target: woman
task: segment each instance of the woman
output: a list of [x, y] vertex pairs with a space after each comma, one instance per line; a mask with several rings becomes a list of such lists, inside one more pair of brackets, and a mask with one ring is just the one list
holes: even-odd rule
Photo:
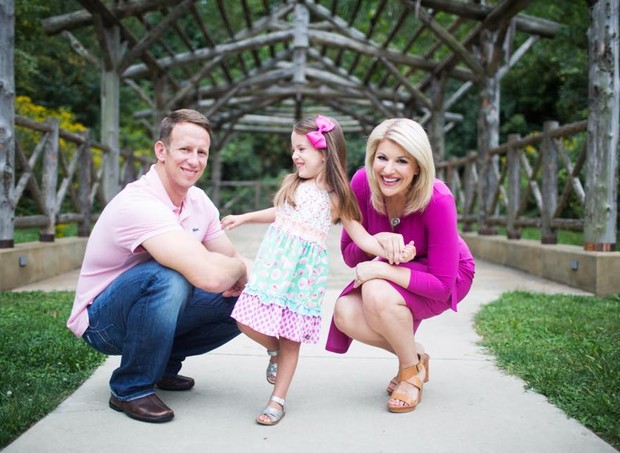
[[429, 357], [414, 340], [414, 335], [422, 320], [438, 315], [450, 308], [456, 312], [458, 302], [466, 296], [472, 284], [475, 267], [473, 258], [467, 246], [458, 233], [456, 208], [453, 196], [445, 184], [436, 179], [431, 148], [426, 133], [418, 123], [410, 119], [398, 118], [384, 121], [373, 130], [367, 142], [365, 167], [357, 171], [350, 183], [361, 208], [364, 227], [377, 238], [388, 253], [393, 253], [402, 243], [394, 233], [401, 234], [406, 244], [413, 240], [416, 250], [416, 258], [408, 263], [390, 264], [382, 259], [375, 259], [359, 249], [346, 233], [342, 233], [341, 248], [344, 260], [351, 267], [355, 267], [355, 280], [344, 289], [336, 303], [326, 349], [334, 352], [343, 353], [347, 351], [352, 339], [387, 350], [397, 355], [399, 371], [386, 390], [392, 395], [388, 402], [390, 412], [412, 412], [422, 398], [423, 383], [428, 381], [429, 373], [428, 365]]

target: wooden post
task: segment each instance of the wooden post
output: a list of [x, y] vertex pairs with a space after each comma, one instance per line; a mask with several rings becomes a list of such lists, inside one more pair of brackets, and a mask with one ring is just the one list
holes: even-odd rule
[[88, 237], [90, 234], [90, 217], [92, 209], [91, 195], [92, 175], [91, 171], [92, 165], [92, 159], [90, 143], [90, 134], [87, 132], [85, 143], [81, 145], [78, 151], [80, 154], [79, 158], [78, 181], [78, 190], [79, 208], [82, 220], [78, 227], [78, 237]]
[[0, 248], [12, 248], [14, 244], [15, 196], [15, 114], [14, 107], [15, 95], [14, 72], [14, 23], [15, 17], [14, 0], [0, 0]]
[[211, 145], [210, 155], [211, 179], [211, 183], [212, 189], [210, 197], [216, 207], [220, 208], [221, 198], [221, 180], [222, 166], [221, 151], [214, 139]]
[[104, 170], [102, 180], [102, 190], [104, 199], [107, 204], [118, 192], [120, 188], [119, 176], [120, 170], [120, 151], [119, 138], [120, 116], [120, 76], [117, 69], [119, 63], [122, 58], [122, 50], [119, 26], [105, 27], [103, 31], [108, 48], [109, 58], [105, 59], [105, 68], [102, 73], [101, 90], [101, 113], [102, 117], [101, 134], [101, 142], [110, 149], [104, 160]]
[[259, 181], [255, 181], [254, 205], [254, 209], [257, 210], [261, 209], [260, 205], [261, 187], [261, 182]]
[[46, 123], [51, 129], [46, 139], [43, 156], [42, 182], [42, 186], [44, 206], [44, 213], [47, 217], [47, 224], [40, 229], [39, 238], [40, 242], [54, 242], [55, 236], [56, 212], [56, 195], [58, 174], [59, 152], [59, 122], [57, 118], [47, 118]]
[[506, 218], [507, 224], [507, 239], [521, 239], [521, 229], [516, 223], [518, 218], [520, 202], [521, 184], [520, 162], [519, 155], [522, 151], [518, 147], [513, 144], [520, 139], [520, 134], [509, 134], [508, 139], [509, 147], [507, 153], [508, 179], [508, 189], [507, 212]]
[[458, 168], [456, 164], [457, 158], [453, 157], [448, 160], [447, 168], [444, 171], [444, 181], [448, 186], [454, 197], [457, 201], [459, 187], [458, 186]]
[[616, 247], [616, 235], [618, 208], [617, 203], [619, 120], [620, 116], [619, 97], [620, 88], [619, 71], [619, 0], [594, 0], [590, 2], [589, 55], [589, 80], [588, 115], [585, 216], [584, 233], [584, 249], [592, 251], [614, 251]]
[[431, 82], [430, 92], [431, 102], [433, 106], [430, 122], [430, 132], [429, 137], [432, 149], [435, 164], [437, 164], [445, 159], [445, 116], [444, 101], [445, 89], [445, 78], [442, 74], [441, 79], [433, 78]]
[[478, 153], [475, 151], [470, 151], [467, 155], [467, 161], [464, 174], [465, 196], [464, 210], [462, 214], [465, 219], [462, 228], [464, 232], [472, 232], [472, 221], [467, 220], [472, 213], [476, 195], [477, 183], [477, 159]]
[[478, 82], [479, 88], [479, 108], [477, 124], [478, 135], [478, 166], [479, 170], [478, 193], [478, 234], [483, 235], [492, 235], [497, 234], [497, 227], [489, 224], [486, 219], [494, 214], [490, 211], [499, 181], [497, 176], [498, 158], [489, 154], [489, 150], [499, 145], [500, 78], [498, 71], [498, 54], [501, 55], [501, 46], [497, 43], [499, 31], [486, 30], [481, 33], [480, 42], [476, 49], [476, 56], [485, 68], [485, 72]]
[[557, 207], [558, 189], [558, 180], [557, 176], [558, 168], [558, 146], [556, 140], [551, 137], [550, 133], [559, 126], [557, 121], [546, 121], [543, 126], [543, 132], [544, 136], [542, 146], [542, 172], [541, 176], [542, 182], [541, 238], [541, 243], [546, 244], [557, 244], [557, 230], [552, 227], [552, 221]]
[[153, 142], [157, 141], [159, 137], [161, 121], [170, 113], [167, 109], [166, 105], [169, 98], [170, 90], [167, 78], [161, 75], [157, 75], [153, 83], [155, 90], [155, 107], [153, 110], [153, 121], [152, 132]]
[[294, 65], [293, 82], [296, 84], [306, 84], [306, 79], [305, 73], [306, 65], [306, 58], [309, 42], [308, 30], [309, 18], [309, 14], [308, 7], [300, 2], [295, 5], [293, 25], [294, 32], [293, 45], [294, 50], [293, 55], [293, 67]]

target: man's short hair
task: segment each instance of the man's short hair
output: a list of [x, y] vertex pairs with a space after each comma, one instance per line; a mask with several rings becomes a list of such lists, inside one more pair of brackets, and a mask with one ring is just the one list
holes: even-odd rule
[[192, 109], [179, 109], [171, 113], [162, 120], [160, 124], [160, 131], [159, 140], [163, 142], [167, 147], [169, 144], [170, 136], [175, 125], [185, 122], [193, 123], [205, 129], [211, 137], [211, 126], [210, 122], [204, 114]]

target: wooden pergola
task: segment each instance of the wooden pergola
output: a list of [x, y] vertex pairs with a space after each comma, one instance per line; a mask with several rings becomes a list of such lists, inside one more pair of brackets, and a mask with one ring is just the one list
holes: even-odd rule
[[[367, 133], [384, 118], [398, 116], [415, 118], [428, 125], [437, 160], [443, 158], [443, 130], [459, 118], [448, 111], [464, 92], [477, 85], [485, 107], [483, 127], [487, 128], [491, 147], [498, 136], [492, 130], [499, 117], [499, 79], [538, 39], [553, 37], [559, 28], [557, 23], [518, 14], [531, 0], [503, 0], [493, 7], [451, 0], [399, 1], [292, 1], [246, 1], [149, 0], [108, 2], [108, 6], [99, 0], [80, 0], [83, 10], [42, 20], [47, 34], [64, 33], [80, 53], [102, 67], [103, 143], [118, 150], [119, 84], [127, 82], [150, 107], [137, 115], [154, 127], [165, 113], [184, 106], [202, 110], [213, 122], [218, 140], [214, 148], [219, 149], [238, 131], [289, 132], [293, 120], [319, 109], [338, 118], [347, 131]], [[86, 27], [94, 30], [101, 48], [86, 50], [71, 32]], [[105, 184], [108, 198], [118, 191], [118, 161], [110, 160]], [[412, 53], [423, 45], [425, 54]]]
[[[121, 83], [130, 86], [149, 108], [135, 114], [154, 132], [163, 115], [177, 108], [194, 108], [208, 115], [216, 130], [210, 163], [215, 184], [220, 178], [219, 150], [239, 131], [289, 133], [293, 120], [319, 111], [336, 117], [348, 133], [367, 133], [386, 117], [407, 117], [416, 119], [427, 127], [437, 163], [444, 158], [444, 134], [460, 117], [449, 110], [469, 89], [478, 92], [478, 150], [480, 162], [490, 160], [487, 151], [499, 144], [500, 79], [539, 39], [554, 38], [560, 24], [522, 13], [533, 0], [499, 0], [492, 5], [460, 0], [263, 0], [259, 1], [193, 0], [77, 0], [83, 9], [41, 20], [45, 31], [51, 35], [61, 33], [70, 40], [74, 49], [101, 69], [102, 144], [113, 150], [104, 170], [103, 189], [107, 201], [119, 191], [119, 119]], [[618, 67], [609, 71], [605, 56], [593, 52], [589, 61], [596, 69], [590, 73], [590, 83], [611, 87], [611, 95], [598, 102], [591, 95], [590, 116], [594, 119], [589, 134], [600, 168], [617, 168], [618, 114]], [[618, 0], [591, 0], [592, 46], [603, 41], [611, 46], [611, 54], [618, 58]], [[594, 232], [590, 243], [615, 243], [615, 211], [605, 213], [606, 233]], [[483, 213], [488, 207], [485, 188], [496, 176], [491, 165], [484, 165], [485, 173], [479, 175], [479, 207]], [[73, 32], [93, 30], [100, 46], [87, 50]], [[595, 211], [610, 201], [613, 191], [601, 199]], [[14, 0], [0, 0], [10, 8]], [[492, 231], [480, 225], [481, 234]], [[600, 131], [603, 123], [609, 132]]]

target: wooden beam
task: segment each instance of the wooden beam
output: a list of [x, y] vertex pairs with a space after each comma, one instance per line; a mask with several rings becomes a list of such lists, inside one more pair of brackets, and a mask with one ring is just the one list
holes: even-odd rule
[[62, 32], [62, 36], [69, 40], [70, 45], [74, 51], [80, 55], [97, 69], [101, 70], [101, 64], [100, 60], [87, 50], [75, 36], [70, 32], [66, 30]]
[[[166, 70], [187, 64], [197, 63], [214, 58], [219, 55], [228, 55], [273, 44], [291, 39], [294, 35], [294, 30], [290, 29], [287, 30], [274, 32], [248, 39], [238, 40], [217, 45], [213, 48], [206, 48], [198, 49], [193, 52], [180, 53], [173, 57], [167, 57], [157, 60], [159, 67]], [[144, 76], [148, 73], [148, 69], [146, 65], [142, 64], [137, 64], [126, 69], [123, 76], [135, 78]]]
[[[42, 25], [45, 32], [50, 35], [58, 33], [64, 30], [73, 30], [93, 25], [93, 14], [88, 10], [80, 10], [65, 14], [51, 17], [42, 20]], [[129, 16], [143, 14], [150, 11], [166, 7], [173, 7], [183, 0], [136, 0], [124, 2], [119, 5], [111, 6], [110, 10], [113, 15], [120, 19]]]
[[[206, 63], [205, 65], [188, 80], [185, 83], [183, 87], [176, 91], [174, 96], [166, 102], [166, 110], [173, 110], [178, 106], [186, 102], [186, 98], [199, 90], [199, 86], [202, 79], [213, 70], [214, 67], [220, 64], [223, 59], [223, 56], [218, 56]], [[132, 79], [124, 79], [127, 80], [134, 80]]]
[[331, 24], [336, 30], [345, 35], [350, 37], [350, 38], [362, 41], [366, 39], [365, 35], [358, 30], [354, 28], [342, 18], [333, 14], [326, 8], [318, 4], [311, 0], [306, 0], [306, 4], [313, 14]]
[[[453, 35], [446, 30], [429, 14], [423, 9], [419, 9], [417, 12], [420, 19], [433, 33], [453, 51], [455, 56], [460, 58], [464, 64], [468, 66], [476, 76], [476, 78], [483, 74], [483, 69], [479, 62], [475, 58]], [[407, 3], [411, 6], [411, 1]]]
[[[464, 1], [444, 0], [421, 0], [421, 5], [425, 7], [450, 13], [469, 19], [481, 21], [485, 19], [494, 6], [481, 5]], [[525, 15], [518, 15], [516, 18], [517, 31], [538, 35], [545, 38], [553, 38], [558, 33], [560, 25], [558, 23], [548, 20]], [[413, 0], [401, 0], [410, 4]]]
[[146, 55], [150, 47], [165, 34], [168, 30], [180, 17], [186, 13], [193, 4], [195, 0], [184, 0], [174, 8], [153, 28], [127, 51], [120, 62], [118, 70], [121, 73], [133, 62], [143, 55]]
[[[374, 44], [368, 42], [364, 43], [333, 33], [322, 31], [318, 31], [310, 29], [310, 40], [316, 43], [330, 46], [341, 47], [373, 57], [378, 58], [383, 57], [392, 63], [403, 64], [419, 69], [429, 71], [433, 70], [440, 64], [414, 55], [404, 54], [388, 49], [384, 49]], [[464, 80], [471, 80], [475, 79], [475, 75], [469, 71], [457, 68], [450, 70], [450, 76]]]
[[[93, 16], [93, 21], [101, 47], [105, 50], [108, 46], [106, 35], [103, 30], [113, 25], [117, 26], [121, 35], [121, 39], [125, 41], [130, 48], [135, 45], [138, 41], [122, 24], [118, 18], [110, 11], [106, 7], [100, 0], [78, 0], [82, 5], [90, 11]], [[163, 70], [158, 65], [155, 59], [148, 52], [142, 53], [142, 58], [149, 70], [157, 74], [163, 73]], [[110, 57], [109, 52], [104, 52], [104, 63], [106, 68], [110, 68], [113, 63], [105, 60]], [[172, 83], [176, 85], [173, 79], [170, 79]]]
[[[532, 0], [501, 0], [501, 2], [492, 9], [488, 11], [488, 14], [482, 22], [476, 25], [461, 42], [462, 47], [471, 45], [481, 38], [481, 35], [487, 31], [490, 33], [495, 33], [500, 21], [504, 24], [501, 28], [498, 35], [504, 35], [509, 24], [519, 7], [523, 8], [525, 4], [529, 3]], [[422, 91], [431, 83], [431, 79], [435, 77], [442, 72], [454, 67], [457, 58], [457, 54], [451, 54], [446, 58], [431, 71], [427, 75], [424, 80], [419, 83], [418, 86]], [[490, 66], [487, 63], [483, 72], [488, 72]], [[410, 4], [412, 0], [402, 0]], [[500, 61], [495, 61], [496, 65]], [[502, 40], [501, 37], [497, 40]], [[479, 78], [484, 76], [479, 75]]]
[[412, 84], [399, 72], [397, 68], [384, 58], [380, 58], [380, 60], [389, 72], [403, 85], [408, 89], [411, 94], [422, 106], [428, 108], [426, 109], [432, 110], [433, 106], [430, 100], [419, 90]]

